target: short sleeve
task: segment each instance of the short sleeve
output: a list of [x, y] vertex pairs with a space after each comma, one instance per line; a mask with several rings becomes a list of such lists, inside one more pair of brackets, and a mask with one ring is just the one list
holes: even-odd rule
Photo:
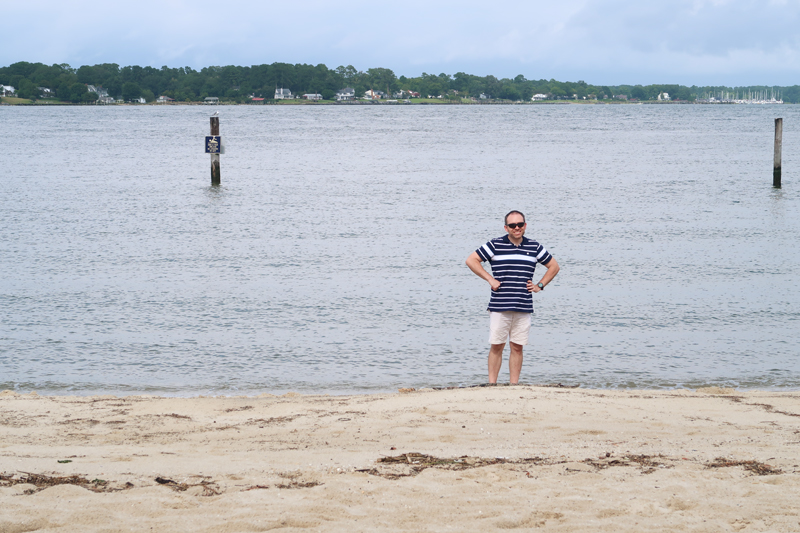
[[490, 241], [485, 244], [476, 250], [476, 252], [479, 256], [482, 262], [491, 260], [495, 254], [495, 249], [493, 243]]
[[538, 262], [545, 265], [552, 259], [552, 256], [540, 243], [538, 252], [536, 257]]

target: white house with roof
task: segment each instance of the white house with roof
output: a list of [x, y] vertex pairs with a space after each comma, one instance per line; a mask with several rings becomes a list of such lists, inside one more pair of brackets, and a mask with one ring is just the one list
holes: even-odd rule
[[204, 99], [204, 103], [209, 105], [218, 104], [219, 102], [219, 98], [217, 97], [207, 97]]
[[92, 92], [97, 94], [99, 98], [100, 97], [108, 97], [109, 95], [107, 90], [100, 86], [88, 85], [87, 84], [87, 88], [88, 92]]
[[355, 99], [355, 90], [349, 86], [345, 88], [341, 89], [336, 93], [335, 98], [338, 101], [347, 101]]
[[322, 95], [317, 93], [308, 93], [302, 95], [302, 98], [307, 100], [316, 101], [322, 100]]
[[670, 101], [671, 99], [668, 93], [667, 92], [663, 92], [658, 95], [657, 99], [660, 100], [666, 101]]
[[276, 100], [281, 99], [294, 99], [294, 97], [289, 89], [283, 88], [276, 88], [275, 91], [275, 95], [274, 97]]
[[15, 94], [15, 87], [11, 86], [0, 85], [0, 96], [10, 96]]
[[543, 94], [539, 93], [540, 94], [534, 94], [531, 98], [532, 101], [535, 101], [546, 100], [548, 96], [547, 94]]

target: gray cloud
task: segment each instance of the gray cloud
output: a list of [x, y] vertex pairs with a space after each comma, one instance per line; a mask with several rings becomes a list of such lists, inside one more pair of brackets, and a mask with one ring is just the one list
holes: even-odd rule
[[7, 6], [0, 27], [0, 65], [22, 60], [78, 65], [105, 62], [126, 64], [204, 67], [211, 64], [324, 63], [331, 67], [350, 64], [363, 69], [375, 66], [393, 68], [398, 74], [417, 75], [423, 71], [435, 73], [460, 71], [511, 77], [521, 73], [530, 78], [584, 79], [594, 83], [646, 83], [795, 84], [800, 73], [800, 41], [795, 30], [800, 20], [800, 1], [757, 2], [742, 0], [674, 0], [670, 2], [634, 2], [627, 0], [565, 0], [559, 3], [510, 1], [490, 9], [486, 3], [471, 0], [448, 5], [434, 4], [404, 8], [368, 4], [344, 8], [327, 1], [310, 0], [301, 4], [267, 3], [255, 5], [237, 0], [222, 4], [205, 0], [142, 1], [132, 5], [101, 5], [83, 0], [68, 3], [40, 0], [36, 13], [18, 6]]

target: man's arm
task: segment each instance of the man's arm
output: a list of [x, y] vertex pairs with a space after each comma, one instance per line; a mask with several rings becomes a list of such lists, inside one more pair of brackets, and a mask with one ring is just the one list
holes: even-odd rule
[[466, 264], [475, 274], [488, 282], [491, 286], [491, 290], [496, 290], [500, 287], [501, 283], [485, 270], [481, 264], [481, 259], [477, 252], [473, 252], [466, 260]]
[[[547, 264], [543, 264], [547, 269], [545, 275], [541, 278], [540, 283], [546, 287], [554, 277], [558, 274], [560, 267], [553, 256]], [[527, 288], [528, 292], [533, 292], [537, 293], [542, 290], [530, 279], [527, 283]]]

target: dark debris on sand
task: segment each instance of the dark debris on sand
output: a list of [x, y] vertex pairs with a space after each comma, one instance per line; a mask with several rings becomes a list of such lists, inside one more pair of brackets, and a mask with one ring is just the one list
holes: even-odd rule
[[[443, 458], [416, 452], [410, 452], [398, 455], [381, 457], [377, 461], [378, 465], [372, 468], [360, 469], [355, 471], [390, 479], [396, 479], [415, 476], [429, 468], [433, 468], [457, 471], [500, 464], [544, 466], [568, 463], [562, 459], [557, 460], [540, 457], [513, 459], [500, 457], [494, 458], [487, 458], [463, 456], [455, 458]], [[592, 467], [598, 472], [613, 467], [636, 467], [643, 474], [650, 474], [660, 469], [674, 468], [676, 464], [687, 459], [670, 458], [662, 455], [629, 454], [614, 458], [610, 452], [596, 459], [590, 458], [580, 462]], [[706, 468], [716, 468], [742, 466], [746, 470], [758, 475], [774, 475], [784, 473], [780, 469], [755, 461], [731, 460], [717, 457], [713, 462], [705, 464]], [[525, 472], [529, 477], [533, 477], [529, 472]]]
[[218, 484], [216, 482], [209, 480], [204, 480], [198, 483], [189, 484], [187, 483], [181, 483], [167, 478], [159, 477], [155, 478], [156, 483], [166, 486], [176, 491], [180, 492], [185, 491], [189, 488], [198, 486], [203, 488], [203, 496], [213, 496], [221, 494]]
[[518, 464], [522, 465], [555, 464], [561, 463], [565, 461], [548, 461], [540, 457], [521, 459], [509, 459], [500, 457], [494, 458], [487, 458], [463, 456], [456, 458], [441, 458], [430, 455], [414, 452], [409, 452], [402, 455], [381, 457], [377, 462], [381, 464], [380, 468], [362, 469], [356, 471], [391, 479], [397, 479], [403, 477], [415, 476], [428, 468], [434, 468], [459, 471], [469, 469], [499, 464]]
[[713, 461], [706, 464], [706, 468], [720, 468], [742, 466], [745, 470], [761, 476], [768, 475], [776, 475], [784, 473], [781, 469], [773, 467], [767, 464], [758, 462], [754, 460], [732, 460], [722, 457], [718, 457]]
[[0, 474], [0, 486], [12, 486], [20, 484], [31, 484], [37, 488], [25, 490], [25, 494], [32, 494], [53, 486], [66, 484], [79, 486], [88, 490], [96, 492], [113, 492], [125, 490], [132, 488], [133, 484], [129, 482], [119, 486], [114, 485], [105, 480], [99, 479], [88, 480], [87, 478], [78, 475], [62, 476], [55, 476], [23, 472], [18, 475], [6, 475]]

